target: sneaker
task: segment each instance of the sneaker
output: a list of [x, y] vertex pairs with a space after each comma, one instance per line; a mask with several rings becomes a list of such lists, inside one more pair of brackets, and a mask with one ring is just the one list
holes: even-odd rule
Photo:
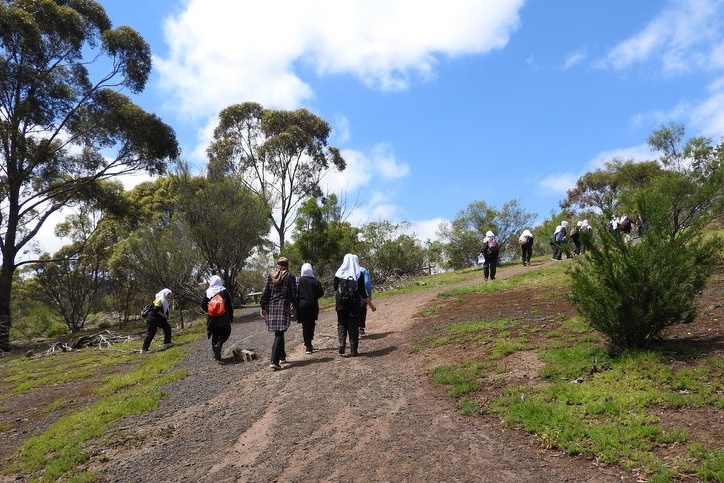
[[151, 353], [151, 351], [146, 349], [141, 349], [139, 353], [142, 354], [147, 354]]
[[313, 348], [311, 346], [307, 346], [309, 347], [306, 347], [305, 354], [312, 354], [313, 352]]
[[270, 369], [274, 370], [274, 371], [282, 369], [281, 368], [281, 366], [279, 364], [273, 363], [269, 365]]
[[357, 357], [359, 355], [357, 350], [352, 350], [351, 353], [351, 357]]
[[165, 350], [170, 348], [174, 346], [174, 344], [172, 343], [164, 343], [161, 347], [162, 350]]
[[281, 364], [287, 364], [288, 362], [286, 358], [284, 359], [282, 359], [278, 362]]
[[221, 358], [221, 346], [212, 346], [212, 350], [214, 355], [214, 357], [216, 360], [220, 360]]
[[365, 333], [365, 328], [359, 328], [358, 333], [361, 335], [365, 335], [366, 331]]
[[345, 346], [339, 346], [339, 347], [338, 351], [340, 355], [343, 355], [345, 352]]

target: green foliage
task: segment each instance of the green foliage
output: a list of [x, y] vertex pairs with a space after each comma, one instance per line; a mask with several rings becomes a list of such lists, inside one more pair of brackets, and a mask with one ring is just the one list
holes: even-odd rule
[[617, 232], [610, 231], [602, 224], [598, 226], [599, 237], [585, 257], [580, 257], [571, 270], [572, 285], [569, 298], [592, 327], [606, 335], [615, 350], [645, 346], [660, 336], [663, 330], [672, 325], [691, 322], [695, 315], [694, 299], [708, 278], [719, 257], [720, 242], [715, 238], [703, 239], [700, 225], [691, 223], [687, 229], [677, 231], [672, 228], [673, 220], [669, 209], [674, 193], [662, 191], [657, 194], [649, 191], [639, 202], [645, 222], [645, 235], [634, 243]]
[[118, 197], [104, 188], [102, 181], [143, 170], [157, 174], [164, 172], [168, 162], [178, 156], [180, 151], [173, 129], [154, 115], [139, 109], [123, 91], [138, 94], [143, 90], [151, 70], [151, 48], [136, 31], [126, 26], [114, 30], [104, 9], [99, 3], [90, 0], [81, 2], [0, 2], [0, 96], [3, 100], [3, 121], [0, 131], [0, 168], [3, 174], [3, 188], [0, 193], [3, 262], [0, 266], [0, 302], [0, 349], [9, 350], [10, 307], [13, 275], [18, 266], [15, 258], [30, 243], [53, 212], [85, 203], [95, 206], [115, 207]]
[[311, 197], [320, 197], [322, 193], [320, 182], [323, 173], [332, 167], [341, 172], [346, 168], [346, 163], [337, 148], [326, 145], [331, 129], [327, 122], [305, 109], [287, 111], [266, 109], [254, 101], [229, 106], [220, 112], [218, 125], [214, 131], [214, 138], [208, 150], [210, 179], [218, 179], [222, 176], [233, 174], [250, 190], [271, 207], [272, 223], [279, 237], [279, 251], [285, 251], [286, 231], [293, 222], [293, 215], [301, 203]]

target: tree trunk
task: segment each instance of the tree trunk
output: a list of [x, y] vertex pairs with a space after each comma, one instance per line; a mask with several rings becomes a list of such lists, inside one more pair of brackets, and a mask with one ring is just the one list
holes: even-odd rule
[[10, 305], [12, 289], [12, 278], [14, 270], [14, 262], [4, 259], [3, 263], [0, 267], [0, 351], [11, 351], [10, 338], [11, 318]]

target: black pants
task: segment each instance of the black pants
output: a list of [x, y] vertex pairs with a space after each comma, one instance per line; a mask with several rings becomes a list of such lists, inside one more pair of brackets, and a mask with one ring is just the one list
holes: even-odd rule
[[486, 255], [488, 256], [484, 256], [483, 271], [485, 281], [489, 279], [494, 280], [496, 275], [498, 256]]
[[163, 330], [164, 336], [164, 344], [170, 344], [172, 332], [171, 327], [167, 320], [163, 319], [148, 321], [147, 324], [147, 334], [144, 340], [142, 347], [143, 350], [148, 350], [153, 339], [159, 327]]
[[530, 265], [530, 261], [532, 256], [532, 248], [533, 244], [531, 242], [530, 244], [526, 243], [522, 245], [521, 244], [522, 256], [522, 261], [524, 265]]
[[229, 339], [231, 332], [231, 326], [218, 327], [214, 327], [210, 329], [211, 335], [211, 340], [212, 350], [214, 354], [215, 358], [219, 359], [221, 354], [221, 350], [224, 343]]
[[358, 350], [359, 330], [358, 321], [359, 323], [359, 315], [356, 311], [346, 310], [337, 310], [338, 325], [337, 326], [340, 352], [343, 352], [346, 345], [347, 337], [349, 337], [349, 342], [350, 350], [353, 355], [356, 355]]
[[359, 315], [358, 326], [359, 329], [365, 329], [366, 327], [366, 319], [368, 310], [368, 306], [365, 302], [362, 307]]
[[313, 318], [309, 318], [301, 319], [300, 317], [299, 321], [302, 326], [302, 332], [305, 348], [309, 348], [313, 346], [312, 343], [314, 337], [315, 331], [316, 322]]
[[280, 361], [286, 359], [285, 344], [285, 330], [279, 330], [274, 332], [275, 335], [274, 340], [272, 347], [271, 362], [274, 364], [279, 364]]

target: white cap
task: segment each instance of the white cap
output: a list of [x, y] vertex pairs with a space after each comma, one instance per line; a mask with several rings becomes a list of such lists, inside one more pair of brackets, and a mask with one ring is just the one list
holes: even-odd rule
[[566, 227], [567, 227], [569, 223], [567, 222], [569, 221], [562, 221], [561, 224], [561, 226]]
[[487, 237], [493, 237], [494, 235], [495, 234], [491, 231], [487, 231], [486, 234]]

